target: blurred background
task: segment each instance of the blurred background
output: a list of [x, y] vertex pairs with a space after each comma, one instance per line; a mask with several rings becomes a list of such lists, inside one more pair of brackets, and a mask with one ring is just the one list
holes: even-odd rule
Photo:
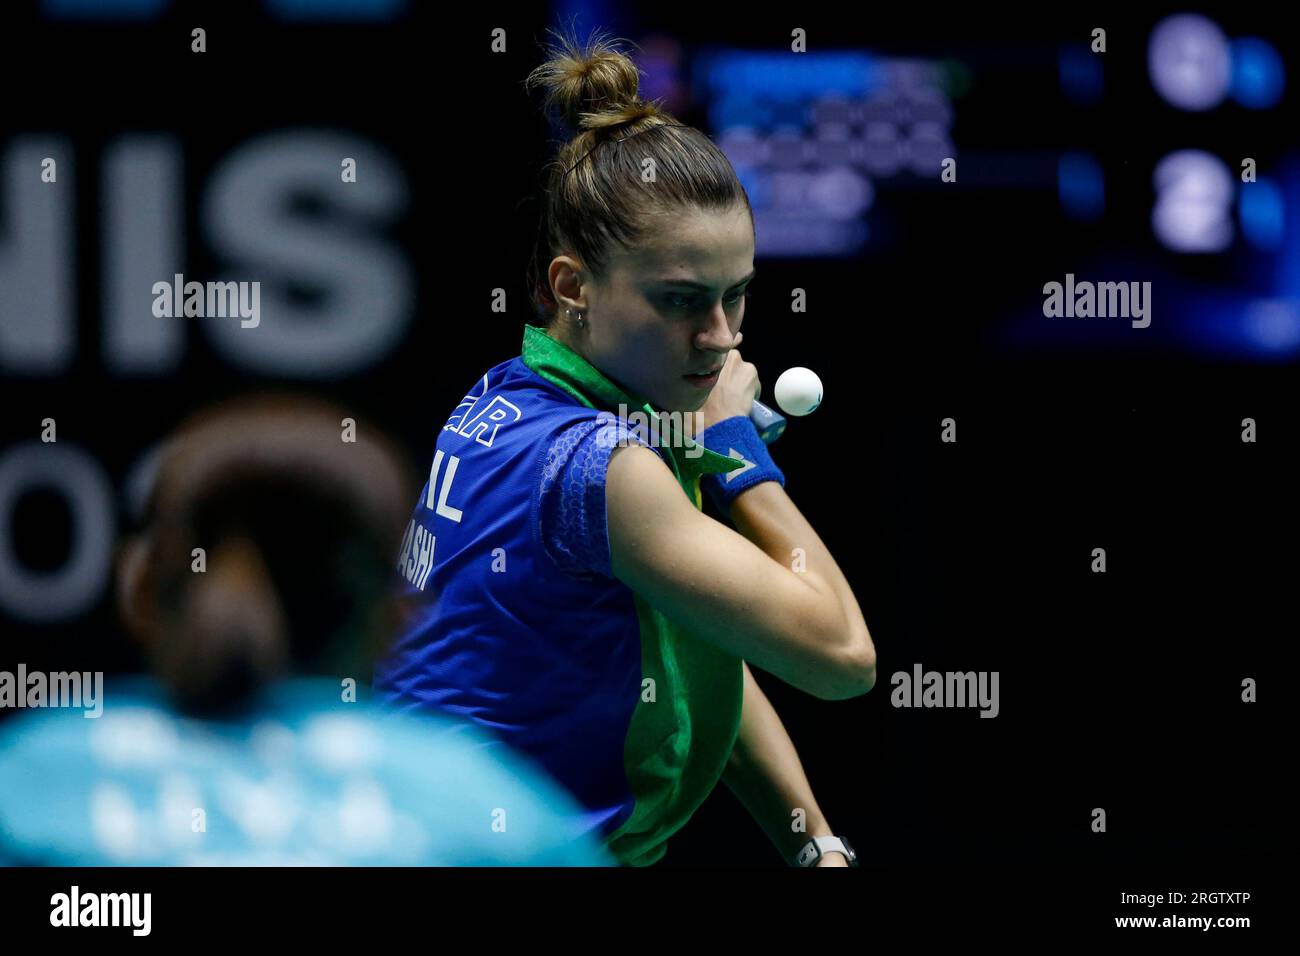
[[[111, 590], [112, 545], [139, 506], [154, 444], [192, 410], [256, 388], [319, 392], [394, 437], [427, 468], [438, 429], [482, 371], [517, 353], [529, 312], [525, 280], [540, 172], [561, 135], [521, 88], [552, 26], [605, 30], [637, 43], [643, 95], [712, 135], [736, 165], [756, 211], [758, 275], [746, 313], [744, 351], [769, 389], [786, 366], [810, 366], [825, 382], [826, 402], [773, 446], [790, 492], [853, 582], [879, 651], [881, 682], [866, 699], [822, 703], [759, 674], [801, 753], [822, 809], [870, 863], [1248, 859], [1262, 844], [1279, 763], [1269, 740], [1271, 693], [1243, 706], [1240, 681], [1275, 673], [1294, 630], [1296, 379], [1300, 356], [1300, 37], [1265, 6], [991, 11], [795, 9], [776, 16], [745, 4], [539, 3], [482, 11], [387, 0], [269, 0], [198, 5], [162, 0], [47, 0], [7, 7], [0, 42], [0, 401], [0, 669], [132, 671], [144, 663], [119, 630]], [[722, 786], [671, 846], [665, 863], [780, 863], [761, 832]], [[1001, 714], [891, 708], [889, 675], [924, 669], [1000, 671]], [[229, 317], [155, 318], [151, 286], [181, 273], [186, 281], [260, 281], [260, 325]], [[1151, 323], [1044, 317], [1044, 286], [1074, 281], [1151, 283]], [[1089, 832], [1092, 808], [1108, 808], [1109, 833]], [[1107, 574], [1090, 571], [1094, 547], [1107, 548]], [[956, 420], [957, 443], [938, 441], [946, 417]], [[793, 29], [806, 30], [807, 53], [790, 52]], [[1256, 420], [1258, 441], [1242, 443], [1242, 419]], [[205, 29], [206, 53], [191, 52], [193, 28]], [[794, 289], [806, 292], [807, 312], [790, 311]], [[356, 182], [340, 181], [344, 159], [355, 159]], [[944, 159], [956, 159], [956, 181], [940, 180]]]

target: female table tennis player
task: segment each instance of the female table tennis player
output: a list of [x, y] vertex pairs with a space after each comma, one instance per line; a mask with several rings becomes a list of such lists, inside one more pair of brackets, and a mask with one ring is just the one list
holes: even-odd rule
[[[744, 662], [749, 661], [820, 699], [842, 699], [868, 692], [875, 680], [875, 649], [850, 586], [824, 545], [784, 491], [784, 480], [747, 415], [761, 388], [756, 370], [737, 351], [756, 241], [748, 199], [728, 160], [706, 136], [638, 97], [638, 69], [611, 41], [596, 35], [584, 49], [565, 36], [529, 79], [578, 131], [550, 169], [533, 272], [534, 301], [544, 324], [526, 326], [520, 355], [493, 367], [474, 385], [440, 431], [428, 481], [407, 530], [398, 563], [410, 616], [375, 675], [380, 696], [401, 708], [437, 708], [470, 718], [539, 762], [580, 799], [612, 854], [624, 865], [652, 865], [720, 779], [724, 779], [790, 864], [850, 865], [854, 851], [821, 814], [790, 738]], [[653, 439], [627, 421], [627, 411], [703, 413], [698, 441]], [[736, 527], [702, 514], [702, 488]], [[800, 548], [805, 566], [791, 569]]]

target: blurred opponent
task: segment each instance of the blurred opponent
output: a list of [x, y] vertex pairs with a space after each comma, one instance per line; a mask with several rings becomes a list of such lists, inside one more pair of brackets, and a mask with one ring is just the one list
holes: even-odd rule
[[28, 710], [0, 726], [0, 862], [22, 865], [271, 865], [298, 864], [471, 865], [602, 865], [612, 861], [573, 821], [578, 809], [569, 796], [524, 758], [491, 747], [473, 725], [446, 716], [385, 713], [366, 700], [370, 662], [396, 618], [388, 582], [410, 491], [400, 455], [362, 428], [355, 442], [342, 440], [342, 412], [313, 400], [279, 397], [237, 401], [194, 416], [163, 448], [143, 527], [118, 552], [118, 597], [125, 625], [144, 646], [155, 675], [108, 682], [99, 718], [71, 709]]

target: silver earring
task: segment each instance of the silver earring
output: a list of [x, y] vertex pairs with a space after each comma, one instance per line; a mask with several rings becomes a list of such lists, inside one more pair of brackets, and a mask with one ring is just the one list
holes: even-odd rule
[[[578, 313], [577, 323], [578, 327], [585, 329], [587, 323], [581, 312]], [[572, 310], [566, 309], [566, 314], [572, 317]]]

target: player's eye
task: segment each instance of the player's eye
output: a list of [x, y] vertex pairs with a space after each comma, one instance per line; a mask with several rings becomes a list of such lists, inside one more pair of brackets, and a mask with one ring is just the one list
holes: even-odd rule
[[[701, 311], [708, 306], [702, 298], [692, 296], [669, 294], [664, 301], [668, 307], [675, 310], [694, 310]], [[735, 293], [724, 300], [725, 304], [729, 306], [736, 304], [742, 299], [749, 298], [753, 293], [747, 288], [741, 292]]]

